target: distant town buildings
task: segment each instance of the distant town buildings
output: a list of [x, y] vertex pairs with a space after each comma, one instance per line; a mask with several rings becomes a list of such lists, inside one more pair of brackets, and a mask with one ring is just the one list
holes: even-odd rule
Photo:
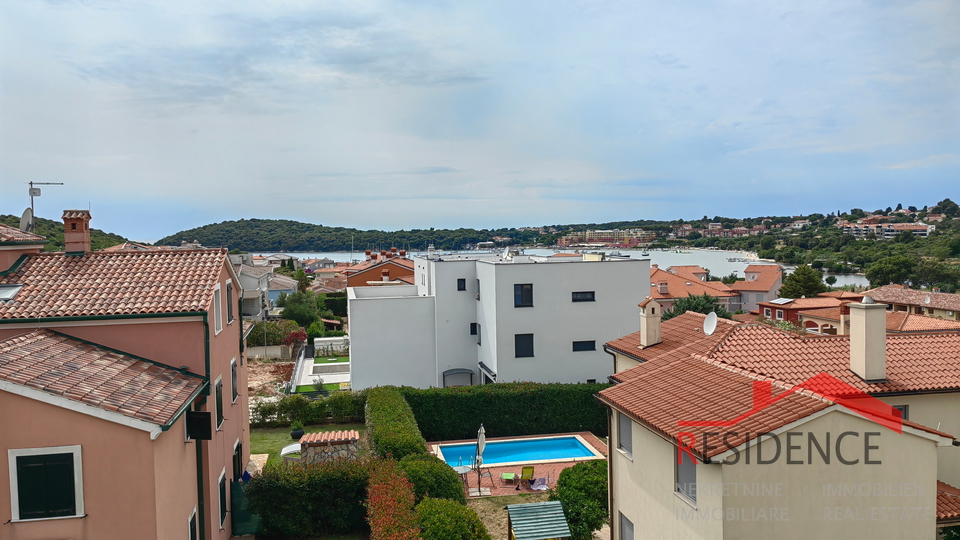
[[557, 245], [561, 247], [589, 246], [594, 247], [632, 247], [652, 243], [657, 237], [655, 232], [638, 229], [591, 230], [568, 233], [557, 240]]

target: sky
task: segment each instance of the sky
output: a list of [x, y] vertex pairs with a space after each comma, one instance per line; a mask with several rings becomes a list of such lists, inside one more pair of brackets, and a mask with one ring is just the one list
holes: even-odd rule
[[278, 218], [365, 229], [490, 228], [645, 219], [790, 215], [929, 204], [960, 195], [960, 6], [955, 0], [886, 1], [796, 0], [667, 2], [631, 1], [284, 1], [25, 0], [0, 3], [0, 213], [19, 214], [29, 203], [26, 182], [63, 182], [64, 186], [43, 186], [36, 214], [57, 220], [65, 208], [91, 208], [94, 227], [143, 241], [205, 224], [240, 218]]

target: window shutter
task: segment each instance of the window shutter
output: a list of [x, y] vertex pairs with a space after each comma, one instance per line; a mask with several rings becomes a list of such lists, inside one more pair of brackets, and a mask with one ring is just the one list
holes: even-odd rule
[[696, 462], [691, 458], [687, 452], [680, 452], [680, 462], [676, 464], [677, 491], [684, 495], [692, 501], [696, 502], [697, 493], [696, 492], [696, 485], [697, 481], [696, 474]]
[[627, 453], [632, 455], [632, 420], [621, 413], [618, 413], [617, 424], [618, 422], [618, 448]]
[[67, 516], [72, 516], [76, 514], [74, 474], [74, 457], [72, 453], [26, 456], [16, 457], [19, 512], [19, 519], [34, 519]]
[[218, 429], [221, 424], [222, 424], [224, 419], [223, 412], [223, 401], [222, 397], [223, 395], [222, 388], [223, 384], [222, 379], [217, 381], [216, 386], [216, 402], [217, 424]]
[[226, 487], [226, 477], [224, 476], [220, 478], [219, 487], [220, 516], [220, 522], [221, 526], [224, 524], [227, 512]]

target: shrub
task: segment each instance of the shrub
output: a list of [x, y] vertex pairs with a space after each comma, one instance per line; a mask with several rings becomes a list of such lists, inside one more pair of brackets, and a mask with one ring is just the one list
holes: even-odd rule
[[312, 414], [314, 411], [309, 400], [304, 396], [295, 394], [282, 397], [277, 403], [277, 412], [278, 418], [292, 422], [297, 421], [303, 423], [316, 423], [319, 419]]
[[607, 463], [604, 459], [580, 463], [561, 472], [558, 478], [555, 489], [551, 491], [550, 501], [561, 501], [570, 530], [572, 540], [592, 540], [593, 531], [599, 530], [607, 521], [608, 517]]
[[400, 390], [413, 411], [418, 425], [427, 441], [474, 439], [481, 423], [485, 426], [487, 437], [514, 436], [589, 431], [600, 437], [607, 436], [607, 410], [595, 401], [594, 395], [610, 385], [604, 384], [523, 383], [506, 383], [450, 388], [417, 389], [404, 387]]
[[414, 511], [414, 499], [413, 486], [398, 469], [395, 461], [381, 461], [371, 474], [367, 498], [368, 520], [371, 532], [370, 540], [418, 540], [421, 536]]
[[[278, 321], [259, 321], [255, 323], [253, 328], [247, 338], [246, 343], [247, 347], [263, 347], [265, 338], [268, 346], [275, 346], [283, 344], [284, 339], [293, 332], [301, 331], [300, 325], [291, 320], [280, 320]], [[266, 336], [264, 334], [264, 325], [266, 325]]]
[[381, 457], [391, 456], [398, 460], [410, 454], [427, 454], [426, 443], [418, 428], [413, 412], [397, 387], [388, 386], [369, 389], [367, 393], [366, 421], [374, 452]]
[[329, 395], [324, 401], [330, 416], [334, 422], [359, 422], [364, 420], [365, 408], [367, 397], [367, 392], [363, 390], [361, 391], [347, 391], [335, 392]]
[[305, 424], [316, 424], [331, 420], [337, 422], [360, 422], [363, 418], [366, 395], [365, 391], [343, 391], [330, 394], [328, 398], [311, 401], [301, 394], [284, 395], [276, 400], [258, 400], [251, 406], [250, 423], [252, 427], [286, 426], [296, 419]]
[[466, 504], [463, 484], [458, 474], [448, 465], [437, 457], [426, 454], [412, 454], [403, 458], [399, 464], [400, 468], [409, 480], [413, 483], [416, 500], [418, 504], [428, 497], [436, 499], [448, 499], [462, 504]]
[[364, 532], [366, 528], [364, 503], [371, 471], [380, 466], [375, 460], [332, 460], [308, 465], [292, 464], [268, 464], [262, 474], [256, 476], [245, 484], [249, 510], [262, 518], [263, 535], [276, 537], [296, 537]]
[[416, 514], [421, 532], [421, 540], [490, 540], [490, 537], [479, 517], [472, 509], [447, 499], [439, 499], [427, 498], [417, 505]]

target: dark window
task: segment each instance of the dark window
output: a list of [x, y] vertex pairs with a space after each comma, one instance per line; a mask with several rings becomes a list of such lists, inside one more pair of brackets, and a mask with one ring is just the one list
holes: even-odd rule
[[74, 453], [60, 453], [56, 454], [16, 456], [16, 482], [18, 491], [19, 519], [37, 519], [70, 516], [76, 515], [76, 491], [74, 481]]
[[478, 322], [476, 325], [476, 329], [477, 343], [478, 346], [482, 344], [481, 339], [482, 334], [481, 330], [481, 326]]
[[481, 280], [477, 279], [476, 280], [477, 300], [480, 300], [481, 287], [480, 286], [480, 281]]
[[234, 319], [233, 292], [233, 287], [232, 283], [228, 283], [226, 288], [227, 310], [227, 319], [228, 323], [232, 322]]
[[594, 384], [598, 381], [595, 379], [587, 379], [587, 383], [590, 384]]
[[680, 455], [678, 459], [671, 451], [671, 457], [675, 465], [677, 491], [696, 504], [697, 498], [697, 492], [696, 488], [697, 482], [697, 469], [695, 461], [691, 458], [688, 452], [678, 450]]
[[634, 540], [634, 524], [620, 512], [620, 536], [621, 540]]
[[632, 420], [621, 413], [618, 413], [617, 424], [618, 422], [618, 448], [627, 454], [632, 456]]
[[464, 278], [458, 278], [457, 281], [457, 290], [460, 291], [466, 291], [466, 279]]
[[189, 535], [189, 540], [198, 540], [197, 517], [195, 512], [190, 518], [189, 527], [190, 528]]
[[909, 420], [909, 405], [896, 405], [892, 407], [900, 412], [902, 420]]
[[584, 291], [582, 292], [572, 292], [572, 302], [591, 302], [595, 301], [595, 291]]
[[470, 323], [470, 335], [477, 335], [478, 333], [478, 324], [476, 323]]
[[514, 284], [515, 307], [533, 307], [533, 284]]
[[217, 381], [215, 390], [216, 392], [216, 403], [217, 425], [218, 430], [222, 424], [224, 420], [223, 409], [223, 392], [222, 388], [223, 384], [222, 379]]
[[522, 357], [534, 357], [534, 334], [515, 334], [515, 356], [519, 358]]
[[233, 459], [233, 477], [234, 481], [240, 481], [244, 471], [244, 468], [242, 462], [242, 443], [238, 443], [235, 448]]
[[238, 395], [238, 374], [236, 361], [231, 361], [231, 371], [232, 393], [232, 402], [236, 402]]
[[592, 351], [596, 350], [596, 341], [573, 341], [573, 352]]
[[219, 492], [220, 514], [220, 523], [221, 527], [224, 525], [227, 512], [226, 483], [226, 479], [225, 475], [220, 478], [219, 485]]

